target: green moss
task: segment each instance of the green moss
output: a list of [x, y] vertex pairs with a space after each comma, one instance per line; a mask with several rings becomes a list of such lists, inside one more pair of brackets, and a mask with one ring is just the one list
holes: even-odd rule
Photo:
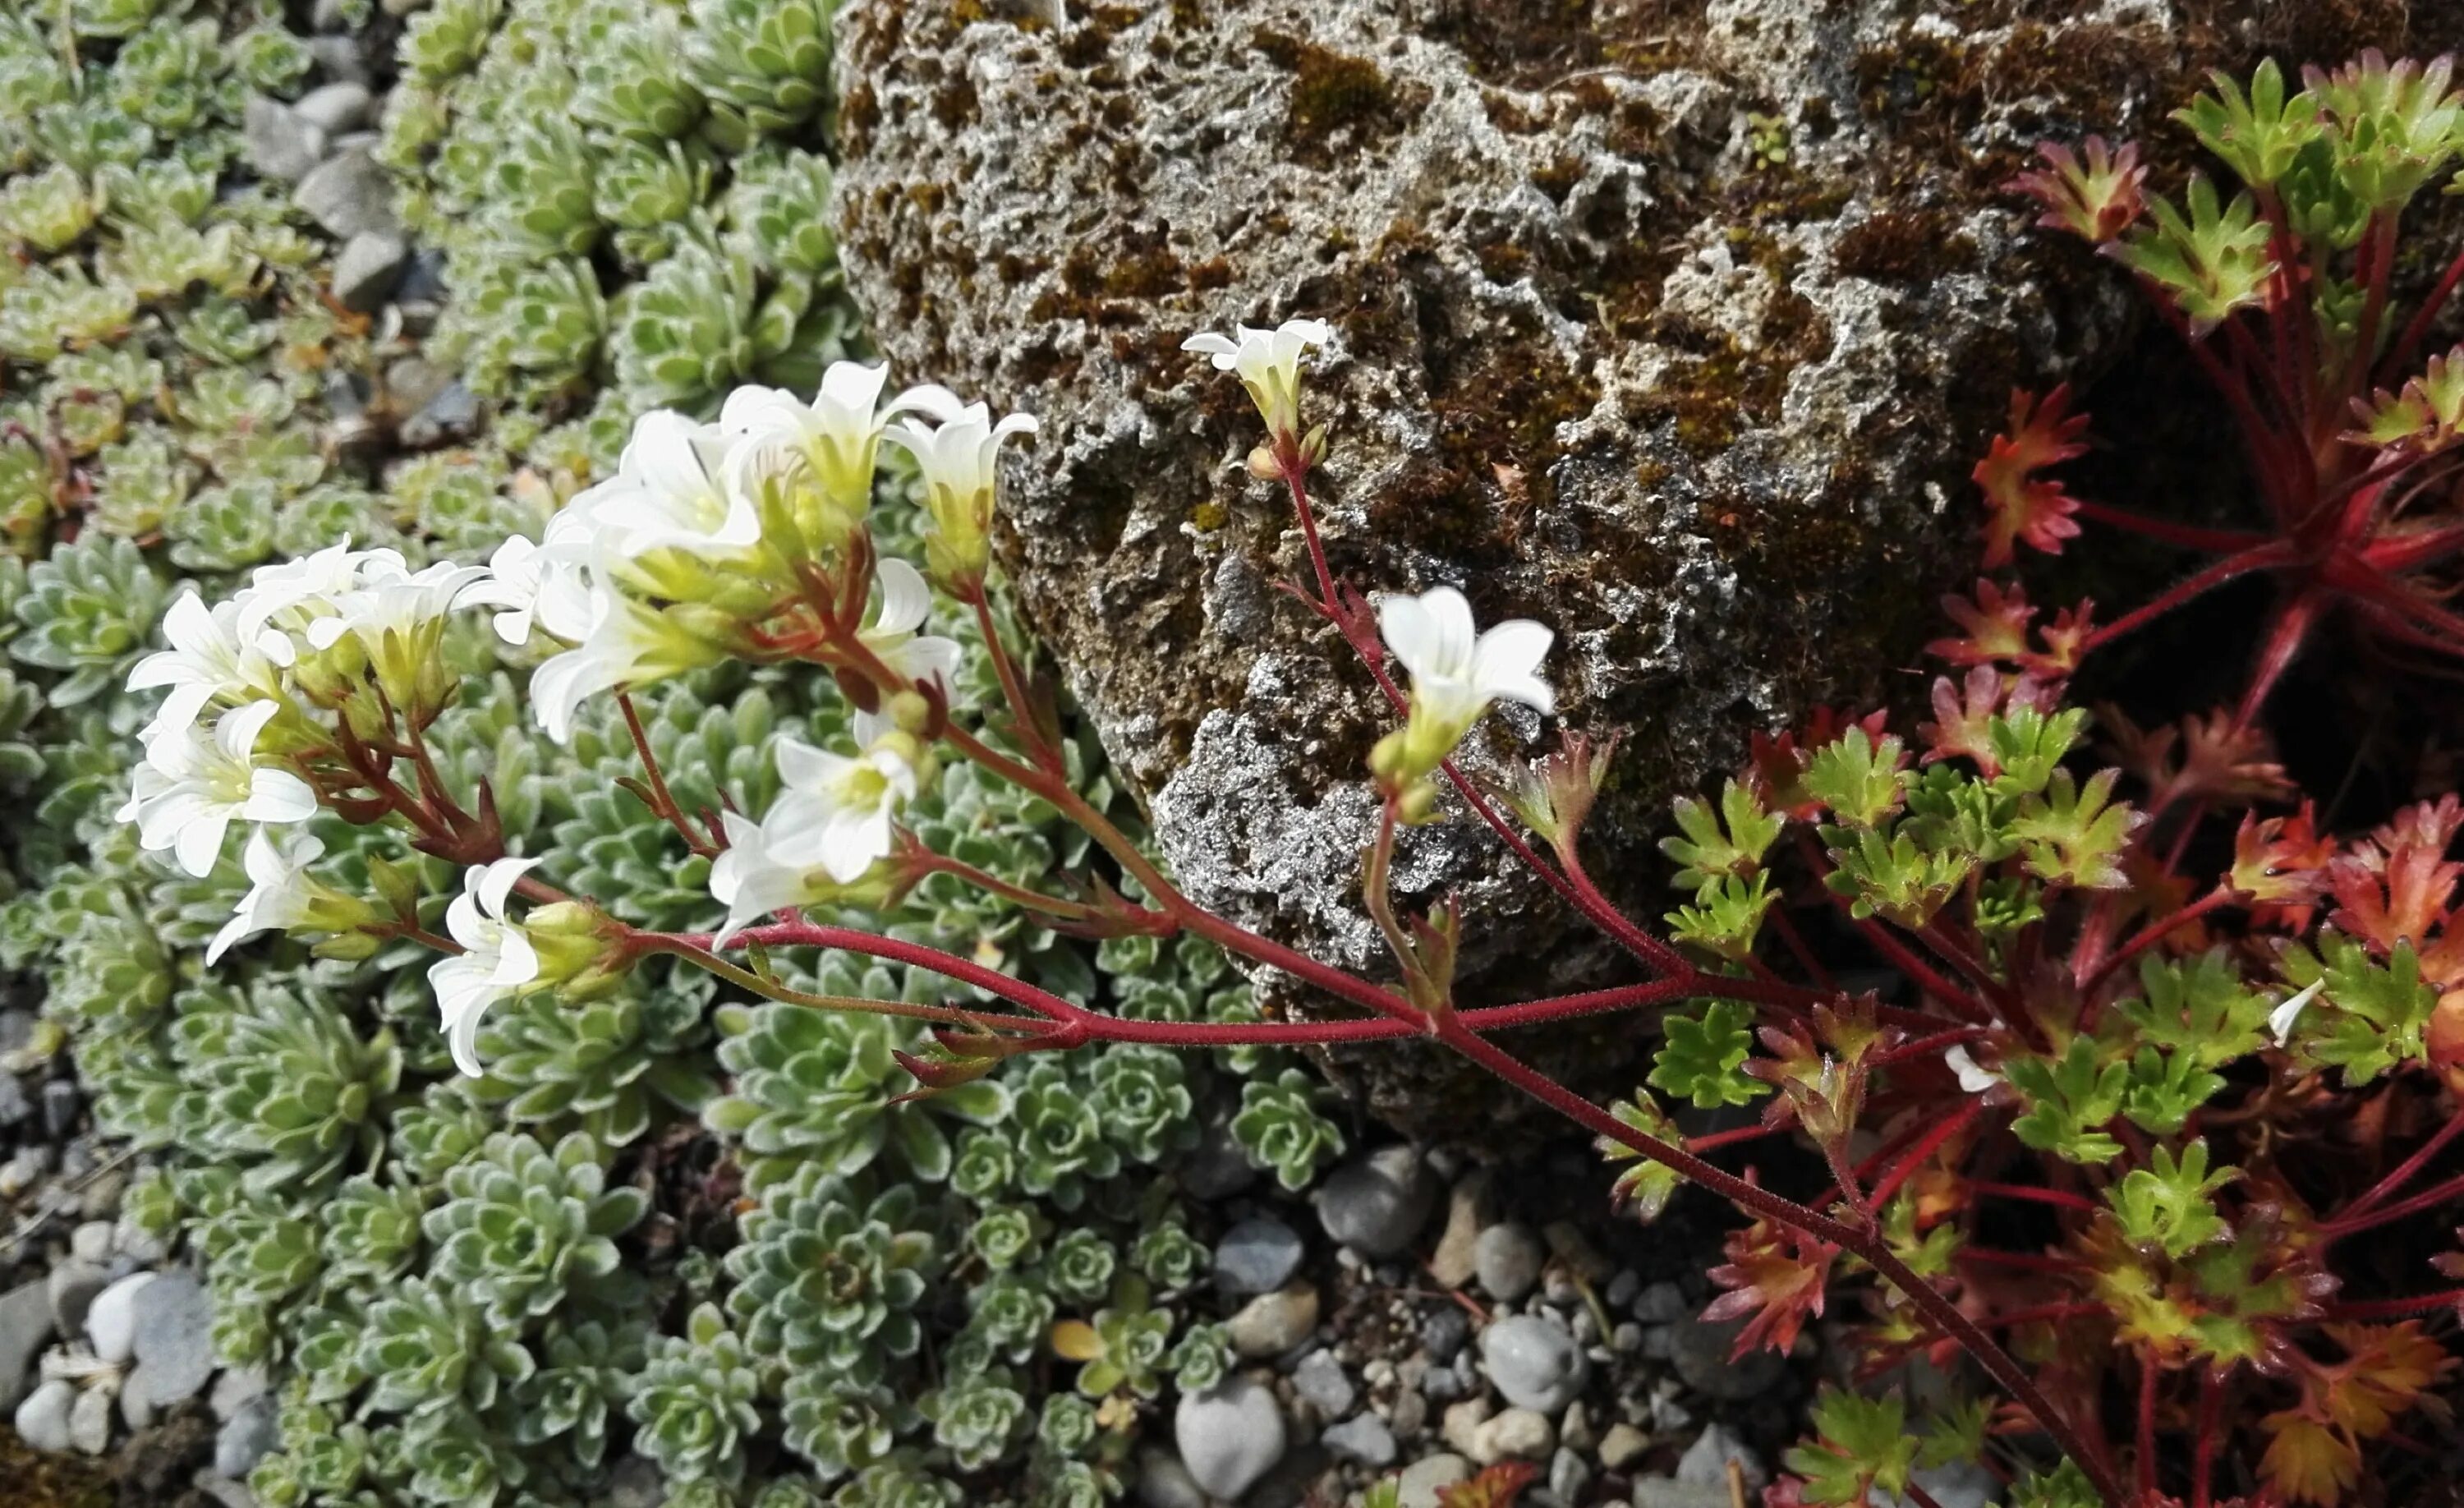
[[1348, 129], [1367, 140], [1389, 135], [1402, 128], [1415, 103], [1370, 60], [1329, 49], [1285, 33], [1262, 29], [1253, 36], [1253, 46], [1277, 65], [1294, 74], [1283, 136], [1297, 160], [1318, 166], [1331, 165], [1331, 140]]

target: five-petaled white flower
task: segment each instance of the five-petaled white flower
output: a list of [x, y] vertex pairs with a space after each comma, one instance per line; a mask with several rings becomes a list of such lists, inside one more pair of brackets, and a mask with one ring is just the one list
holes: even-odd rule
[[918, 776], [898, 737], [887, 737], [873, 744], [863, 755], [851, 757], [818, 750], [794, 739], [781, 739], [776, 760], [786, 791], [763, 820], [763, 834], [771, 856], [783, 864], [823, 868], [833, 880], [848, 885], [862, 878], [892, 847], [892, 823], [896, 812], [918, 793]]
[[491, 624], [502, 643], [517, 647], [527, 643], [541, 616], [542, 597], [550, 562], [539, 547], [525, 535], [511, 535], [492, 555], [485, 576], [463, 586], [452, 603], [457, 608], [479, 606], [496, 608]]
[[252, 886], [239, 903], [231, 919], [218, 931], [206, 951], [204, 963], [210, 968], [231, 946], [259, 931], [287, 929], [308, 920], [315, 898], [313, 884], [306, 876], [307, 867], [324, 853], [323, 843], [312, 834], [297, 829], [278, 835], [272, 829], [261, 825], [253, 832], [244, 850], [243, 863]]
[[989, 560], [989, 532], [996, 506], [998, 451], [1002, 441], [1014, 434], [1036, 432], [1039, 425], [1032, 415], [1014, 412], [994, 423], [985, 404], [968, 404], [933, 426], [903, 421], [887, 426], [885, 435], [910, 452], [917, 464], [926, 487], [925, 508], [932, 526], [927, 537], [928, 565], [948, 583], [979, 581]]
[[306, 639], [319, 651], [330, 647], [347, 634], [358, 639], [372, 659], [400, 654], [421, 643], [422, 632], [438, 627], [465, 590], [488, 579], [487, 568], [441, 560], [413, 573], [394, 552], [369, 552], [352, 587], [324, 596], [333, 614], [314, 618], [306, 626]]
[[1293, 318], [1271, 330], [1238, 325], [1238, 339], [1212, 331], [1194, 335], [1184, 340], [1181, 350], [1209, 355], [1216, 370], [1235, 372], [1250, 395], [1272, 437], [1299, 440], [1299, 363], [1308, 348], [1327, 344], [1331, 333], [1325, 321]]
[[879, 399], [888, 379], [888, 365], [843, 361], [831, 363], [809, 405], [785, 389], [758, 386], [737, 387], [722, 404], [719, 426], [757, 451], [783, 448], [802, 455], [825, 494], [849, 514], [860, 515], [869, 498], [879, 441], [890, 419], [902, 412], [920, 412], [943, 419], [954, 417], [964, 406], [954, 393], [935, 383], [905, 388], [884, 404]]
[[591, 610], [592, 625], [578, 646], [549, 658], [534, 671], [530, 686], [534, 713], [543, 730], [560, 745], [569, 741], [577, 710], [583, 700], [624, 686], [644, 684], [708, 664], [716, 657], [716, 648], [680, 632], [658, 609], [621, 595], [603, 582]]
[[1424, 776], [1445, 757], [1496, 700], [1515, 701], [1544, 713], [1553, 710], [1553, 692], [1537, 671], [1554, 639], [1551, 629], [1528, 620], [1508, 620], [1478, 632], [1467, 601], [1452, 587], [1439, 587], [1419, 596], [1391, 595], [1379, 598], [1377, 607], [1381, 636], [1412, 679], [1409, 715], [1402, 748], [1404, 775]]
[[164, 730], [146, 745], [146, 759], [134, 773], [131, 797], [117, 814], [119, 820], [139, 824], [141, 848], [150, 851], [172, 850], [180, 865], [193, 877], [210, 873], [231, 821], [289, 822], [305, 820], [319, 809], [315, 790], [293, 771], [255, 760], [255, 745], [265, 726], [281, 709], [276, 702], [259, 699], [224, 712], [209, 731], [190, 724]]
[[641, 416], [622, 454], [617, 474], [576, 499], [602, 529], [611, 532], [611, 548], [627, 557], [666, 546], [694, 554], [735, 554], [760, 542], [761, 523], [752, 501], [729, 483], [727, 460], [733, 447], [729, 431], [721, 426], [699, 423], [664, 408]]
[[462, 1073], [477, 1078], [485, 1073], [476, 1054], [476, 1035], [484, 1013], [497, 1001], [517, 994], [540, 975], [539, 959], [528, 938], [505, 913], [512, 888], [536, 859], [505, 858], [486, 865], [473, 865], [466, 871], [464, 889], [449, 906], [446, 918], [448, 931], [464, 951], [438, 959], [428, 969], [430, 985], [437, 996], [451, 1054]]
[[170, 688], [147, 736], [195, 723], [215, 699], [244, 700], [252, 696], [277, 697], [281, 694], [281, 669], [294, 660], [294, 646], [288, 637], [265, 628], [245, 639], [238, 628], [247, 594], [209, 606], [193, 590], [177, 599], [164, 617], [164, 632], [171, 647], [147, 656], [133, 667], [126, 683], [129, 690]]
[[257, 567], [241, 598], [235, 624], [237, 634], [244, 642], [262, 643], [269, 627], [280, 633], [304, 635], [319, 621], [340, 613], [334, 602], [370, 578], [407, 575], [407, 563], [398, 552], [388, 549], [354, 551], [346, 540], [301, 557]]
[[2267, 1025], [2277, 1047], [2287, 1046], [2299, 1016], [2322, 992], [2326, 982], [2323, 976], [2277, 1005], [2269, 1014]]
[[722, 947], [737, 933], [761, 917], [807, 903], [816, 892], [809, 879], [813, 866], [786, 863], [774, 852], [765, 826], [733, 811], [721, 812], [722, 832], [728, 845], [712, 863], [708, 883], [713, 895], [728, 911], [715, 943]]
[[871, 624], [859, 632], [859, 640], [891, 669], [920, 686], [939, 680], [947, 690], [956, 678], [962, 652], [957, 642], [944, 637], [916, 634], [931, 613], [932, 593], [921, 574], [904, 560], [886, 556], [876, 563], [876, 579], [881, 590], [881, 601]]

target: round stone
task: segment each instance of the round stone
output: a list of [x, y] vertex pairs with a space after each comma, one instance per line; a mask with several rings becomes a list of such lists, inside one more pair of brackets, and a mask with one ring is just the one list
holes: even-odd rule
[[1219, 1498], [1236, 1499], [1281, 1459], [1287, 1444], [1284, 1418], [1271, 1393], [1247, 1378], [1234, 1375], [1203, 1393], [1184, 1394], [1175, 1413], [1175, 1439], [1189, 1475], [1203, 1490]]
[[1481, 1354], [1490, 1380], [1511, 1405], [1549, 1415], [1559, 1411], [1578, 1394], [1589, 1378], [1589, 1362], [1569, 1332], [1535, 1316], [1514, 1316], [1495, 1322], [1481, 1334]]

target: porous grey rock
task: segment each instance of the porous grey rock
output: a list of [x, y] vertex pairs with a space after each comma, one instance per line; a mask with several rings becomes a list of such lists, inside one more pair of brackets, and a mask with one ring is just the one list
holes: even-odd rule
[[45, 1452], [64, 1453], [72, 1448], [70, 1418], [78, 1394], [76, 1386], [63, 1378], [47, 1379], [15, 1407], [12, 1424], [16, 1433], [27, 1445]]
[[370, 118], [375, 97], [363, 82], [344, 79], [326, 83], [311, 91], [293, 104], [292, 109], [297, 116], [332, 136], [339, 136], [366, 124]]
[[1579, 1394], [1590, 1374], [1588, 1360], [1569, 1331], [1535, 1315], [1518, 1315], [1497, 1321], [1481, 1333], [1481, 1354], [1489, 1379], [1509, 1402], [1520, 1408], [1554, 1414]]
[[[1178, 347], [1192, 332], [1309, 315], [1335, 328], [1309, 373], [1306, 418], [1329, 425], [1334, 447], [1314, 486], [1333, 568], [1366, 589], [1465, 585], [1481, 618], [1539, 617], [1559, 634], [1550, 670], [1566, 728], [1628, 733], [1629, 755], [1590, 829], [1623, 899], [1648, 906], [1649, 851], [1670, 798], [1734, 765], [1749, 732], [1891, 693], [1931, 622], [1932, 584], [1966, 563], [1974, 514], [1951, 504], [2013, 382], [2041, 381], [2111, 345], [2130, 302], [2121, 280], [2027, 224], [2005, 185], [2039, 135], [2144, 129], [2179, 102], [2195, 57], [2168, 0], [2035, 12], [1913, 10], [1893, 0], [1723, 0], [1569, 8], [1392, 0], [1260, 0], [1079, 10], [1056, 27], [862, 0], [841, 7], [841, 258], [878, 342], [908, 378], [940, 380], [1043, 418], [1034, 446], [1007, 463], [1004, 553], [1027, 612], [1129, 783], [1152, 802], [1159, 844], [1197, 899], [1360, 972], [1387, 969], [1384, 942], [1357, 904], [1357, 861], [1377, 818], [1361, 759], [1389, 714], [1343, 642], [1271, 585], [1309, 571], [1285, 498], [1236, 464], [1262, 436], [1240, 388]], [[1463, 898], [1459, 999], [1469, 1004], [1597, 980], [1615, 961], [1472, 822], [1411, 830], [1395, 865], [1400, 903]], [[1434, 1052], [1381, 1044], [1353, 1054], [1375, 1108], [1408, 1128], [1496, 1127], [1463, 1107], [1497, 1100]], [[1609, 1027], [1557, 1034], [1558, 1065], [1625, 1082]], [[1533, 747], [1538, 720], [1501, 716], [1465, 752], [1475, 765]], [[1269, 993], [1313, 1003], [1279, 975]]]
[[1441, 1453], [1425, 1458], [1404, 1469], [1398, 1479], [1400, 1508], [1438, 1508], [1440, 1491], [1466, 1480], [1474, 1474], [1471, 1465], [1464, 1457], [1449, 1453]]
[[1328, 1429], [1320, 1437], [1322, 1444], [1336, 1457], [1374, 1469], [1382, 1469], [1392, 1464], [1397, 1455], [1397, 1446], [1392, 1431], [1385, 1421], [1371, 1413], [1362, 1413]]
[[279, 1444], [278, 1403], [271, 1393], [260, 1393], [240, 1407], [216, 1432], [213, 1465], [217, 1475], [235, 1479], [245, 1478], [253, 1466]]
[[1282, 1354], [1303, 1344], [1316, 1328], [1321, 1304], [1315, 1286], [1299, 1281], [1278, 1291], [1255, 1297], [1225, 1322], [1225, 1336], [1234, 1353], [1246, 1358], [1264, 1358]]
[[1343, 1164], [1328, 1176], [1316, 1198], [1320, 1220], [1329, 1236], [1371, 1257], [1394, 1257], [1408, 1249], [1426, 1221], [1434, 1201], [1436, 1182], [1417, 1147], [1393, 1144]]
[[1245, 1377], [1233, 1375], [1205, 1392], [1183, 1395], [1175, 1412], [1175, 1442], [1192, 1479], [1212, 1496], [1228, 1498], [1238, 1497], [1283, 1458], [1287, 1445], [1287, 1427], [1271, 1392]]
[[1778, 1381], [1786, 1366], [1786, 1357], [1760, 1346], [1734, 1361], [1730, 1359], [1745, 1320], [1709, 1322], [1689, 1316], [1667, 1326], [1668, 1357], [1683, 1382], [1710, 1398], [1727, 1401], [1745, 1401], [1760, 1395]]
[[46, 1279], [36, 1279], [0, 1295], [0, 1409], [13, 1409], [26, 1394], [30, 1371], [39, 1351], [55, 1331], [55, 1312]]
[[337, 255], [332, 270], [332, 293], [344, 308], [368, 313], [380, 307], [395, 286], [408, 255], [408, 244], [400, 234], [373, 229], [351, 236]]
[[1253, 1216], [1236, 1223], [1218, 1243], [1214, 1256], [1214, 1279], [1220, 1292], [1235, 1296], [1263, 1294], [1281, 1288], [1298, 1269], [1305, 1252], [1301, 1237], [1286, 1224], [1269, 1216]]
[[393, 202], [393, 184], [386, 170], [365, 149], [340, 151], [306, 173], [294, 190], [293, 203], [335, 237], [344, 239], [366, 232], [399, 233], [401, 226]]
[[1493, 1298], [1509, 1302], [1521, 1300], [1538, 1284], [1546, 1253], [1539, 1238], [1529, 1227], [1517, 1222], [1501, 1222], [1481, 1232], [1475, 1242], [1475, 1268], [1482, 1285]]
[[1338, 1417], [1349, 1411], [1357, 1395], [1357, 1388], [1342, 1365], [1331, 1352], [1321, 1348], [1310, 1352], [1294, 1369], [1292, 1376], [1294, 1390], [1317, 1410], [1322, 1417]]
[[187, 1272], [173, 1272], [162, 1276], [137, 1293], [133, 1301], [133, 1348], [137, 1366], [123, 1384], [123, 1391], [159, 1410], [190, 1398], [205, 1387], [215, 1366], [211, 1332], [213, 1309], [211, 1295]]
[[263, 96], [252, 96], [243, 107], [242, 146], [246, 162], [260, 176], [287, 184], [297, 184], [327, 155], [328, 134], [315, 122], [301, 117], [291, 106]]

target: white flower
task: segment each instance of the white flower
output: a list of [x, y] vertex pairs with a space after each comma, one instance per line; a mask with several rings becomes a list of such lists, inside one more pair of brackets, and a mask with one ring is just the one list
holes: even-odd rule
[[2301, 1012], [2321, 994], [2326, 982], [2323, 976], [2277, 1004], [2268, 1015], [2268, 1027], [2277, 1047], [2287, 1046]]
[[762, 917], [804, 904], [816, 892], [809, 881], [811, 866], [784, 863], [772, 849], [765, 828], [737, 813], [731, 811], [721, 813], [722, 831], [728, 846], [713, 863], [708, 880], [713, 897], [729, 909], [714, 945], [723, 947], [736, 933]]
[[1271, 330], [1238, 325], [1238, 339], [1211, 331], [1191, 336], [1181, 344], [1184, 351], [1210, 355], [1215, 370], [1236, 372], [1257, 406], [1272, 436], [1299, 439], [1299, 363], [1306, 349], [1326, 344], [1332, 334], [1326, 322], [1293, 318]]
[[126, 683], [129, 690], [170, 688], [148, 734], [193, 724], [216, 698], [278, 697], [281, 693], [281, 667], [291, 663], [293, 646], [285, 636], [264, 629], [253, 639], [242, 638], [238, 626], [246, 595], [208, 607], [194, 591], [183, 594], [165, 614], [164, 630], [171, 647], [144, 657], [132, 670]]
[[780, 863], [822, 868], [842, 885], [858, 881], [891, 848], [894, 813], [918, 793], [918, 775], [896, 739], [889, 737], [857, 757], [829, 754], [790, 738], [780, 741], [776, 761], [786, 791], [761, 824], [769, 851]]
[[372, 660], [415, 644], [423, 631], [441, 623], [465, 590], [488, 579], [487, 568], [440, 560], [413, 574], [394, 552], [368, 552], [354, 586], [323, 597], [333, 609], [332, 616], [319, 616], [306, 625], [306, 640], [315, 650], [328, 649], [347, 633], [360, 641]]
[[497, 608], [491, 624], [502, 643], [517, 647], [528, 643], [540, 613], [540, 598], [549, 562], [538, 545], [524, 535], [511, 535], [492, 554], [486, 575], [463, 586], [452, 602], [456, 609], [477, 606]]
[[549, 658], [533, 672], [530, 688], [535, 715], [552, 739], [561, 744], [569, 741], [576, 712], [583, 700], [626, 686], [642, 685], [712, 662], [716, 649], [675, 629], [658, 610], [598, 585], [588, 631], [577, 647]]
[[961, 655], [961, 645], [948, 638], [914, 633], [928, 619], [932, 603], [931, 591], [922, 575], [903, 559], [886, 556], [877, 562], [876, 579], [881, 589], [881, 601], [872, 623], [857, 636], [889, 667], [920, 686], [938, 680], [947, 688], [955, 683]]
[[879, 399], [888, 378], [888, 365], [841, 361], [830, 364], [810, 405], [784, 389], [758, 386], [738, 387], [725, 399], [718, 424], [725, 431], [747, 442], [746, 459], [760, 451], [786, 448], [803, 457], [823, 492], [844, 512], [860, 515], [869, 499], [879, 442], [888, 420], [900, 412], [923, 412], [938, 418], [954, 417], [962, 407], [957, 396], [942, 386], [928, 384], [904, 389], [884, 405]]
[[324, 852], [321, 841], [302, 830], [277, 837], [271, 828], [260, 826], [253, 831], [244, 850], [244, 866], [252, 884], [231, 919], [212, 939], [205, 954], [205, 964], [211, 968], [229, 948], [258, 931], [289, 929], [305, 922], [310, 916], [315, 895], [304, 872]]
[[439, 959], [429, 968], [429, 982], [437, 997], [453, 1060], [464, 1073], [477, 1078], [485, 1072], [476, 1056], [476, 1033], [486, 1009], [539, 977], [539, 960], [527, 936], [505, 915], [512, 886], [538, 860], [508, 858], [467, 869], [464, 891], [449, 905], [446, 921], [451, 937], [466, 951]]
[[1509, 620], [1479, 632], [1466, 601], [1453, 588], [1440, 587], [1417, 597], [1389, 594], [1377, 601], [1381, 636], [1413, 679], [1405, 754], [1408, 774], [1424, 774], [1443, 759], [1496, 700], [1515, 701], [1545, 713], [1553, 710], [1553, 692], [1537, 671], [1554, 639], [1551, 629], [1527, 620]]
[[1945, 1051], [1944, 1060], [1955, 1075], [1963, 1091], [1973, 1094], [1986, 1093], [2004, 1081], [2002, 1077], [1978, 1065], [1964, 1044], [1956, 1044]]
[[305, 820], [319, 809], [315, 789], [290, 770], [255, 762], [253, 750], [265, 724], [280, 710], [278, 703], [260, 699], [226, 711], [209, 732], [189, 724], [166, 730], [146, 744], [146, 758], [134, 775], [131, 798], [116, 816], [139, 825], [141, 847], [148, 851], [171, 849], [182, 867], [193, 877], [210, 873], [231, 821], [286, 822]]
[[947, 581], [979, 580], [989, 560], [989, 533], [996, 503], [998, 451], [1001, 442], [1013, 434], [1036, 432], [1039, 424], [1030, 414], [1013, 413], [994, 423], [985, 404], [975, 403], [949, 416], [933, 427], [904, 421], [888, 426], [884, 434], [913, 455], [926, 486], [925, 505], [932, 526], [927, 541], [928, 564]]
[[253, 573], [234, 627], [242, 641], [257, 642], [269, 624], [287, 632], [304, 629], [315, 621], [338, 612], [333, 601], [358, 587], [363, 573], [407, 575], [406, 563], [398, 552], [387, 549], [354, 552], [347, 540], [305, 557], [259, 567]]
[[613, 532], [612, 549], [627, 557], [668, 546], [694, 554], [737, 554], [760, 542], [760, 520], [751, 501], [728, 483], [726, 461], [732, 447], [730, 432], [718, 425], [698, 424], [681, 414], [662, 408], [640, 418], [621, 457], [618, 473], [576, 498], [602, 529]]

